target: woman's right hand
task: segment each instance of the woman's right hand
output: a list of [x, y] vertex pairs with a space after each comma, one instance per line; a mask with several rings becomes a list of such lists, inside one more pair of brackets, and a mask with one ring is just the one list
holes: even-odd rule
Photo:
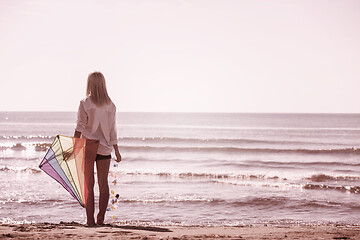
[[114, 145], [113, 146], [115, 152], [116, 160], [114, 161], [118, 162], [121, 162], [122, 158], [120, 153], [119, 150], [118, 145], [116, 144]]
[[117, 162], [121, 162], [122, 158], [120, 152], [119, 151], [115, 151], [116, 159], [115, 161]]

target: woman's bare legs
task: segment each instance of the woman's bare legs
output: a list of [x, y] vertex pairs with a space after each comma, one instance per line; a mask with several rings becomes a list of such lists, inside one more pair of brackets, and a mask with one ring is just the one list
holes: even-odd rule
[[88, 157], [85, 161], [85, 179], [87, 188], [86, 205], [87, 225], [89, 226], [93, 226], [95, 225], [94, 212], [94, 159], [90, 160]]
[[[94, 211], [94, 166], [95, 158], [98, 147], [99, 141], [89, 140], [86, 141], [90, 141], [90, 143], [89, 144], [93, 146], [91, 147], [86, 147], [85, 154], [85, 158], [84, 171], [86, 187], [85, 191], [86, 205], [87, 225], [90, 226], [95, 226]], [[75, 131], [74, 135], [75, 141], [75, 145], [77, 145], [76, 142], [78, 141], [77, 138], [80, 138], [82, 133], [78, 131]]]
[[105, 159], [96, 161], [99, 190], [99, 212], [97, 216], [97, 224], [101, 226], [104, 222], [105, 215], [109, 199], [109, 193], [108, 176], [110, 165], [110, 157], [109, 159]]

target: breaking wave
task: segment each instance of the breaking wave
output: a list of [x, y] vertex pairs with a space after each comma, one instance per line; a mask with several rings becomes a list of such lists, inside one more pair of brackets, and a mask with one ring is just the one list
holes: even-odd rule
[[297, 145], [308, 144], [323, 144], [318, 142], [300, 141], [290, 141], [278, 140], [248, 139], [244, 138], [242, 139], [236, 138], [232, 139], [228, 138], [186, 138], [164, 137], [123, 137], [118, 139], [119, 143], [125, 143], [123, 144], [132, 143], [137, 143], [141, 144], [148, 143], [150, 144], [155, 143], [166, 143], [170, 144], [181, 143], [186, 143], [191, 145], [200, 144], [206, 144], [227, 145], [251, 144], [269, 144], [286, 145], [293, 144]]
[[286, 149], [264, 148], [251, 148], [229, 147], [165, 147], [143, 146], [120, 146], [121, 149], [127, 152], [172, 152], [176, 153], [183, 152], [213, 153], [217, 152], [222, 153], [234, 154], [239, 153], [255, 153], [272, 154], [270, 153], [277, 154], [283, 154], [281, 153], [287, 154], [291, 153], [298, 154], [337, 154], [341, 155], [348, 154], [360, 154], [360, 149], [354, 147], [352, 148], [328, 149]]
[[314, 182], [318, 182], [333, 181], [355, 181], [360, 180], [360, 177], [350, 176], [332, 176], [324, 174], [315, 174], [310, 177], [305, 179], [310, 180]]
[[[223, 179], [246, 180], [278, 180], [289, 181], [295, 179], [281, 177], [274, 175], [270, 175], [270, 176], [262, 174], [239, 174], [217, 173], [206, 173], [186, 172], [182, 172], [178, 173], [174, 172], [118, 172], [110, 171], [110, 175], [114, 176], [116, 175], [139, 176], [147, 176], [168, 177], [183, 178], [214, 179]], [[322, 174], [315, 174], [310, 177], [304, 177], [300, 179], [314, 182], [337, 181], [349, 182], [360, 181], [360, 176], [333, 176]]]
[[6, 172], [23, 173], [33, 173], [35, 174], [43, 172], [39, 169], [37, 169], [29, 167], [14, 167], [4, 166], [0, 166], [0, 172]]
[[[328, 149], [296, 149], [298, 148], [290, 149], [262, 148], [252, 148], [230, 147], [208, 147], [204, 146], [192, 147], [154, 146], [123, 146], [119, 145], [121, 150], [127, 153], [133, 153], [142, 152], [151, 153], [168, 152], [176, 154], [179, 153], [210, 153], [233, 154], [276, 154], [299, 154], [316, 155], [320, 154], [327, 155], [356, 155], [360, 154], [360, 149], [354, 147], [350, 148]], [[14, 151], [22, 151], [26, 150], [30, 148], [36, 151], [46, 151], [51, 145], [51, 143], [39, 143], [28, 145], [20, 143], [17, 143], [11, 146], [0, 146], [0, 150], [5, 150], [10, 149]]]
[[322, 184], [307, 184], [303, 186], [304, 189], [317, 190], [335, 190], [343, 192], [347, 192], [359, 194], [360, 192], [360, 186], [334, 186]]
[[7, 145], [0, 146], [0, 150], [10, 150], [8, 149], [15, 151], [25, 151], [29, 149], [33, 149], [36, 151], [44, 151], [48, 150], [51, 145], [51, 143], [39, 143], [29, 144], [17, 143], [9, 146], [5, 146]]

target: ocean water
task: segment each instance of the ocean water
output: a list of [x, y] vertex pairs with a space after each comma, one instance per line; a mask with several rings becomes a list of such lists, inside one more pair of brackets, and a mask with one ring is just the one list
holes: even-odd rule
[[[321, 224], [325, 223], [360, 224], [360, 115], [340, 114], [266, 114], [180, 113], [117, 113], [118, 141], [124, 161], [117, 165], [112, 161], [109, 178], [111, 195], [120, 194], [117, 203], [109, 202], [109, 210], [106, 216], [106, 222], [115, 224], [198, 225], [233, 226], [247, 224]], [[71, 221], [86, 222], [85, 211], [70, 194], [38, 167], [54, 137], [59, 134], [72, 136], [76, 119], [76, 112], [0, 112], [0, 222], [50, 222]]]

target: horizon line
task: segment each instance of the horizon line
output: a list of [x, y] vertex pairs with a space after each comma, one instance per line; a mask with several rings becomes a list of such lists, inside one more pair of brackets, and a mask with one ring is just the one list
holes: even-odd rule
[[[360, 114], [360, 112], [230, 112], [226, 111], [222, 112], [205, 112], [207, 111], [202, 112], [188, 111], [187, 112], [183, 111], [117, 111], [117, 113], [142, 113], [163, 114], [214, 114], [318, 114], [329, 115], [334, 114], [355, 115]], [[37, 110], [39, 111], [34, 110], [30, 110], [24, 111], [20, 110], [6, 111], [0, 110], [0, 113], [77, 113], [77, 111], [55, 111]]]

